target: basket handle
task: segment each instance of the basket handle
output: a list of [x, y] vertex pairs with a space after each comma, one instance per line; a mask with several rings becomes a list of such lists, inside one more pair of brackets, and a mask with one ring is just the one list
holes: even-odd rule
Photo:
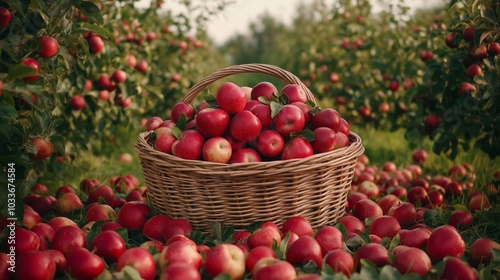
[[222, 78], [236, 74], [254, 73], [265, 74], [278, 78], [289, 84], [298, 84], [304, 91], [308, 99], [317, 104], [315, 97], [309, 89], [304, 85], [300, 79], [291, 73], [278, 67], [271, 65], [254, 63], [256, 64], [246, 64], [229, 66], [216, 71], [202, 79], [189, 90], [183, 99], [184, 102], [191, 103], [202, 90], [212, 83]]

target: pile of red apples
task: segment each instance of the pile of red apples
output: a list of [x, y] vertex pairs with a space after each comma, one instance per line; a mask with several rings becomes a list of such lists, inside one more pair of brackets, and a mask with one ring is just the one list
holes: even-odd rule
[[154, 149], [184, 159], [223, 163], [242, 163], [303, 158], [316, 154], [327, 152], [351, 145], [348, 136], [350, 132], [348, 123], [332, 108], [321, 109], [308, 99], [303, 87], [296, 84], [287, 84], [279, 93], [275, 86], [268, 82], [261, 82], [252, 88], [239, 86], [230, 82], [225, 82], [219, 87], [215, 96], [209, 95], [195, 108], [188, 102], [179, 102], [172, 108], [170, 119], [164, 121], [159, 117], [154, 117], [148, 120], [145, 125], [148, 131], [154, 131], [149, 139]]

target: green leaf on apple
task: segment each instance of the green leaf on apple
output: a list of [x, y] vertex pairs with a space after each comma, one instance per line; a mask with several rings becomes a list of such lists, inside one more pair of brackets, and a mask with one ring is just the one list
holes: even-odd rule
[[250, 232], [251, 233], [253, 232], [260, 227], [263, 223], [262, 221], [255, 221], [257, 222], [252, 222], [251, 224], [247, 226], [246, 230]]
[[104, 22], [103, 17], [100, 10], [93, 2], [87, 1], [83, 1], [80, 3], [81, 11], [85, 16], [86, 16], [89, 21], [95, 22], [102, 25]]
[[[87, 24], [89, 23], [83, 23], [82, 25], [78, 27], [73, 30], [73, 33], [77, 34], [80, 33], [93, 32], [104, 38], [108, 38], [112, 35], [111, 34], [108, 30], [97, 25]], [[85, 40], [82, 36], [81, 38], [82, 38]]]
[[391, 251], [400, 244], [400, 236], [398, 233], [397, 235], [393, 237], [389, 244], [388, 250]]
[[280, 112], [283, 107], [283, 105], [277, 102], [273, 101], [271, 101], [270, 104], [271, 112], [271, 116], [272, 118], [276, 117], [276, 115]]
[[187, 125], [187, 121], [186, 117], [184, 113], [182, 113], [179, 117], [178, 122], [177, 120], [176, 127], [177, 127], [182, 131], [184, 131], [185, 130]]
[[308, 129], [304, 129], [296, 136], [301, 136], [303, 137], [309, 142], [313, 141], [315, 139], [314, 132], [312, 130]]
[[37, 71], [33, 68], [22, 64], [16, 64], [11, 66], [10, 66], [8, 70], [8, 74], [9, 78], [23, 78], [28, 76], [37, 75]]
[[211, 229], [211, 236], [214, 240], [215, 241], [222, 241], [222, 227], [220, 223], [214, 223]]
[[285, 94], [280, 94], [278, 97], [278, 102], [281, 104], [289, 104], [289, 99], [287, 95]]
[[129, 238], [128, 234], [128, 230], [125, 228], [119, 228], [115, 230], [117, 231], [116, 232], [122, 237], [126, 243]]
[[362, 259], [360, 260], [361, 266], [360, 276], [364, 279], [379, 279], [379, 275], [377, 266], [372, 262], [366, 259]]
[[314, 106], [309, 110], [309, 114], [314, 115], [321, 111], [321, 110], [320, 106], [316, 105]]
[[267, 99], [263, 96], [259, 96], [258, 98], [258, 102], [259, 101], [264, 104], [268, 104], [269, 105], [271, 101]]
[[230, 275], [226, 273], [223, 273], [218, 275], [214, 278], [212, 279], [214, 280], [230, 280], [232, 279]]
[[390, 265], [386, 265], [381, 269], [379, 279], [382, 280], [396, 280], [400, 279], [401, 275], [399, 271], [394, 267]]
[[348, 231], [344, 224], [340, 223], [338, 223], [334, 226], [338, 229], [339, 229], [343, 236], [344, 241], [346, 241], [348, 237]]
[[206, 238], [205, 234], [202, 231], [198, 230], [193, 230], [191, 233], [190, 238], [197, 244], [203, 244], [205, 242]]
[[92, 242], [96, 236], [100, 233], [102, 232], [101, 227], [104, 223], [104, 220], [98, 220], [100, 221], [96, 221], [92, 226], [91, 229], [87, 234], [86, 239], [87, 237], [87, 249], [92, 250], [91, 246]]
[[178, 139], [180, 136], [182, 132], [177, 126], [175, 127], [173, 127], [171, 131], [174, 136]]

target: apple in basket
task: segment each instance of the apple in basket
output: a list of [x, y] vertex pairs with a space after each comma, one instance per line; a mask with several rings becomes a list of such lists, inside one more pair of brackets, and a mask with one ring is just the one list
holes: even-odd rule
[[263, 80], [252, 88], [242, 87], [230, 82], [225, 82], [219, 87], [215, 96], [207, 95], [195, 111], [190, 104], [183, 101], [176, 104], [172, 111], [168, 126], [159, 125], [147, 138], [154, 149], [183, 159], [198, 160], [227, 164], [306, 158], [314, 154], [324, 153], [351, 145], [349, 137], [350, 131], [348, 122], [341, 117], [338, 111], [332, 108], [321, 109], [308, 99], [304, 88], [296, 84], [287, 84], [280, 91], [272, 84]]

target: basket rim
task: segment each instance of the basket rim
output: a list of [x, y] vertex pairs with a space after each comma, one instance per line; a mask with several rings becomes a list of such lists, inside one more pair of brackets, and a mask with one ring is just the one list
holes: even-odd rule
[[303, 158], [284, 160], [277, 160], [257, 162], [241, 163], [220, 163], [205, 161], [200, 159], [196, 160], [185, 159], [166, 153], [155, 150], [150, 144], [148, 144], [145, 138], [154, 131], [147, 131], [139, 134], [135, 146], [135, 150], [140, 156], [147, 155], [153, 156], [157, 159], [162, 159], [171, 162], [175, 162], [181, 165], [183, 164], [196, 165], [199, 167], [225, 167], [231, 169], [245, 169], [258, 166], [260, 168], [267, 164], [271, 166], [283, 164], [297, 164], [306, 163], [311, 160], [330, 157], [338, 158], [347, 157], [352, 157], [357, 151], [359, 157], [364, 152], [364, 148], [361, 137], [356, 133], [351, 131], [349, 135], [349, 139], [353, 139], [349, 146], [327, 152], [314, 154], [310, 156]]

